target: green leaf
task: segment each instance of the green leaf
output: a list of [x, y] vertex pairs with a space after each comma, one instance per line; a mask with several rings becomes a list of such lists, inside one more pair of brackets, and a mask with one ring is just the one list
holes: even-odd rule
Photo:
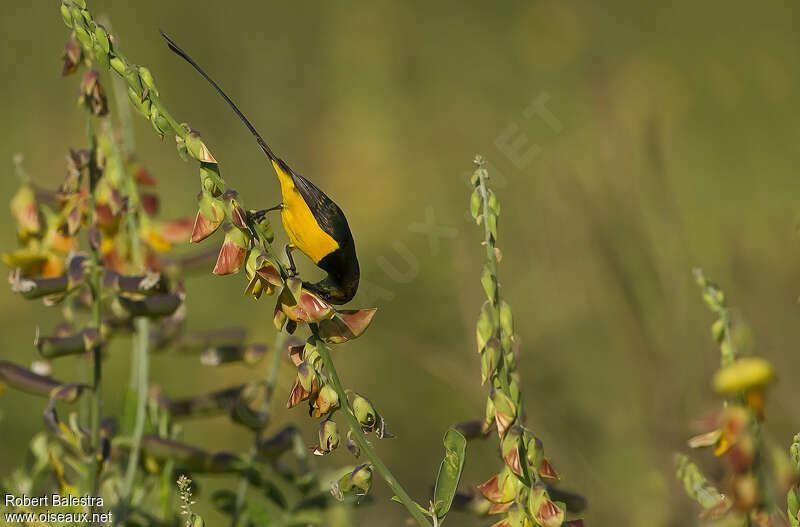
[[466, 451], [466, 439], [460, 432], [451, 428], [446, 433], [443, 441], [445, 448], [445, 456], [440, 466], [434, 493], [434, 508], [438, 519], [443, 520], [449, 511], [457, 490], [464, 466]]

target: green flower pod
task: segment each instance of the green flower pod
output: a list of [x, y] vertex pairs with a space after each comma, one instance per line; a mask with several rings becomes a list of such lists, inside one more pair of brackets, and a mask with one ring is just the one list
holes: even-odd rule
[[133, 106], [144, 116], [148, 118], [150, 117], [150, 108], [151, 104], [150, 100], [146, 98], [142, 99], [140, 95], [132, 87], [128, 87], [128, 92], [129, 98]]
[[487, 204], [489, 208], [494, 214], [495, 216], [499, 216], [500, 212], [500, 205], [498, 200], [493, 190], [489, 189], [488, 192]]
[[204, 143], [197, 132], [192, 131], [186, 136], [185, 140], [188, 153], [196, 159], [202, 162], [216, 164], [217, 162]]
[[470, 212], [473, 218], [478, 224], [480, 221], [481, 209], [482, 203], [480, 189], [476, 188], [472, 193], [470, 199]]
[[85, 49], [91, 49], [93, 45], [92, 38], [84, 28], [76, 25], [74, 29], [76, 37], [81, 44]]
[[69, 29], [73, 28], [73, 24], [72, 17], [70, 11], [68, 7], [62, 3], [60, 9], [64, 23]]
[[488, 223], [489, 228], [493, 241], [496, 241], [498, 237], [497, 216], [494, 212], [490, 210], [486, 219]]
[[319, 431], [319, 444], [313, 451], [315, 455], [325, 455], [339, 447], [340, 439], [337, 423], [329, 419], [321, 423]]
[[506, 301], [501, 301], [500, 304], [499, 315], [501, 328], [505, 334], [510, 336], [514, 334], [513, 317], [512, 311], [510, 306]]
[[494, 332], [494, 326], [491, 319], [492, 315], [489, 309], [482, 309], [476, 325], [476, 339], [478, 352], [482, 353], [488, 341], [492, 336]]
[[342, 490], [347, 493], [351, 493], [359, 496], [363, 496], [368, 494], [371, 488], [372, 478], [372, 467], [368, 464], [363, 464], [358, 466], [349, 474], [345, 476], [346, 481]]
[[483, 270], [481, 276], [480, 280], [488, 300], [494, 304], [497, 298], [497, 284], [496, 279], [487, 265], [485, 265]]
[[158, 96], [158, 91], [151, 73], [149, 69], [143, 66], [138, 66], [138, 72], [139, 76], [144, 84], [147, 88]]
[[110, 58], [109, 63], [110, 67], [116, 72], [121, 75], [124, 73], [127, 68], [127, 64], [125, 62], [122, 58], [118, 56], [113, 56], [115, 57]]
[[315, 378], [316, 378], [316, 374], [314, 370], [307, 362], [303, 361], [297, 367], [297, 376], [301, 384], [306, 391], [310, 392], [312, 389], [312, 384]]
[[105, 54], [109, 54], [111, 49], [110, 42], [108, 35], [106, 31], [102, 26], [98, 24], [94, 29], [94, 33], [96, 41]]
[[158, 110], [156, 105], [151, 105], [150, 114], [150, 120], [154, 128], [159, 135], [162, 139], [166, 133], [170, 131], [170, 127], [169, 123], [166, 118], [162, 116]]
[[143, 90], [144, 90], [141, 79], [137, 71], [134, 67], [129, 67], [121, 74], [131, 88], [138, 94], [142, 97], [144, 96]]
[[366, 432], [375, 430], [379, 425], [379, 415], [370, 401], [366, 398], [358, 394], [355, 394], [352, 403], [353, 412], [362, 428]]

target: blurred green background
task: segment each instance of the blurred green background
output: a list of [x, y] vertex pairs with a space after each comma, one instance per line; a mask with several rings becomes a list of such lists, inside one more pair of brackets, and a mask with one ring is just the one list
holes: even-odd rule
[[[484, 404], [473, 330], [482, 295], [477, 279], [483, 256], [478, 228], [465, 219], [469, 190], [464, 180], [476, 151], [489, 159], [501, 204], [502, 291], [515, 310], [522, 346], [520, 365], [529, 425], [542, 440], [566, 486], [588, 496], [587, 525], [688, 525], [697, 513], [673, 479], [672, 457], [693, 431], [692, 421], [719, 408], [708, 381], [719, 360], [707, 327], [711, 322], [689, 271], [697, 264], [726, 289], [739, 317], [750, 325], [755, 350], [774, 363], [781, 376], [767, 407], [770, 437], [785, 446], [800, 426], [797, 409], [800, 267], [797, 227], [800, 210], [800, 154], [798, 5], [790, 2], [671, 2], [656, 6], [630, 1], [291, 2], [93, 1], [89, 8], [110, 18], [122, 52], [132, 61], [149, 66], [171, 113], [201, 131], [228, 181], [252, 208], [274, 205], [278, 198], [277, 181], [251, 137], [209, 86], [165, 47], [156, 29], [165, 29], [223, 85], [282, 157], [326, 191], [345, 209], [356, 240], [365, 284], [352, 305], [381, 308], [366, 336], [334, 353], [346, 385], [370, 396], [398, 437], [376, 447], [418, 500], [426, 500], [441, 456], [441, 437], [448, 424], [481, 416]], [[5, 3], [0, 23], [5, 44], [0, 48], [0, 157], [2, 194], [9, 198], [17, 185], [10, 158], [22, 151], [28, 171], [38, 183], [53, 186], [63, 178], [67, 148], [84, 145], [84, 117], [76, 105], [77, 78], [60, 78], [60, 55], [68, 34], [54, 2]], [[190, 329], [246, 324], [254, 341], [272, 341], [271, 298], [257, 302], [242, 296], [243, 277], [212, 278], [210, 271], [186, 281]], [[163, 217], [194, 214], [197, 170], [177, 158], [171, 138], [160, 143], [147, 122], [136, 118], [139, 157], [161, 184]], [[154, 357], [153, 378], [175, 396], [193, 394], [263, 375], [262, 368], [205, 368], [193, 357], [165, 355]], [[36, 357], [32, 342], [36, 326], [53, 327], [56, 313], [1, 289], [0, 297], [1, 358], [28, 363]], [[0, 474], [17, 465], [31, 435], [41, 428], [42, 400], [9, 392], [3, 399]], [[212, 449], [247, 450], [250, 436], [221, 419], [187, 426], [187, 440]], [[375, 485], [376, 502], [356, 511], [354, 525], [404, 526], [405, 513], [382, 484]], [[500, 465], [493, 441], [470, 444], [463, 486], [484, 482]], [[113, 347], [106, 382], [107, 411], [117, 410], [127, 374], [129, 346], [123, 342]], [[274, 420], [302, 424], [311, 445], [315, 432], [303, 409], [285, 411], [278, 403]], [[434, 243], [418, 230], [427, 218], [446, 233]], [[278, 402], [287, 395], [293, 373], [287, 363], [281, 372]], [[344, 448], [320, 462], [334, 467], [352, 462]], [[545, 99], [551, 123], [524, 110]], [[0, 231], [4, 251], [16, 244], [9, 220]], [[467, 527], [489, 524], [460, 514], [449, 521]], [[61, 377], [76, 374], [75, 364], [58, 365]], [[318, 273], [304, 259], [299, 266], [306, 277]], [[210, 486], [234, 484], [219, 477]]]

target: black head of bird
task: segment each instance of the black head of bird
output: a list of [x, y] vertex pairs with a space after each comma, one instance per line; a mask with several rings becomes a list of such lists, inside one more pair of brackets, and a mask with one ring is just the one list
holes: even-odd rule
[[337, 204], [311, 182], [291, 169], [283, 160], [276, 156], [250, 122], [214, 80], [169, 37], [162, 32], [171, 50], [188, 62], [210, 83], [229, 105], [250, 131], [270, 161], [278, 177], [282, 199], [279, 205], [266, 210], [280, 210], [282, 222], [291, 243], [285, 248], [290, 264], [290, 271], [294, 273], [294, 265], [291, 255], [291, 250], [298, 249], [312, 260], [316, 265], [327, 273], [326, 277], [315, 283], [303, 283], [305, 288], [331, 304], [344, 304], [352, 299], [358, 288], [360, 273], [353, 238], [344, 214]]

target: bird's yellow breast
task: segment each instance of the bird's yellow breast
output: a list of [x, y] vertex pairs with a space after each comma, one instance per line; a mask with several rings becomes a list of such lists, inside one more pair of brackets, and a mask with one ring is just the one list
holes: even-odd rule
[[291, 243], [310, 258], [316, 264], [326, 256], [339, 248], [338, 243], [326, 232], [320, 227], [303, 197], [296, 187], [291, 175], [286, 172], [276, 163], [272, 161], [280, 182], [283, 206], [281, 210], [281, 219]]

